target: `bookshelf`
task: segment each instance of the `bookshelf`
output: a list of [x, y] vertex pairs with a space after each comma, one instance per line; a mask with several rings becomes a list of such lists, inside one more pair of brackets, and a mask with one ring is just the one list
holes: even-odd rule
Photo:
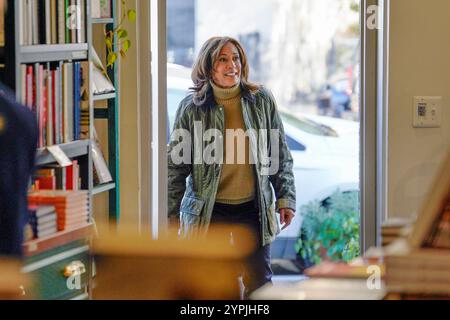
[[[118, 222], [120, 217], [120, 199], [119, 194], [120, 190], [119, 171], [119, 146], [118, 142], [119, 136], [119, 129], [118, 125], [119, 121], [119, 105], [120, 97], [118, 87], [118, 63], [116, 62], [113, 67], [107, 68], [108, 76], [116, 89], [115, 92], [96, 95], [92, 95], [93, 112], [91, 114], [93, 117], [91, 122], [94, 123], [94, 120], [106, 121], [108, 125], [108, 157], [109, 169], [114, 182], [104, 185], [98, 186], [93, 189], [93, 194], [97, 195], [104, 192], [109, 192], [108, 203], [109, 213], [108, 215], [111, 222]], [[101, 26], [107, 32], [113, 30], [119, 22], [117, 6], [115, 1], [111, 1], [111, 18], [89, 18], [88, 38], [90, 47], [92, 49], [95, 47], [106, 51], [106, 43], [95, 43], [93, 36], [93, 32], [94, 26]], [[97, 105], [100, 102], [106, 103], [106, 108], [102, 108]], [[94, 51], [90, 49], [90, 60], [94, 60], [93, 53]]]
[[[27, 79], [24, 75], [24, 65], [36, 68], [44, 64], [44, 72], [51, 73], [59, 68], [63, 78], [63, 65], [69, 64], [74, 66], [73, 75], [77, 74], [76, 63], [81, 74], [84, 63], [88, 76], [88, 113], [89, 125], [86, 130], [87, 134], [83, 136], [80, 131], [67, 139], [63, 128], [61, 138], [57, 138], [59, 128], [67, 124], [44, 128], [53, 136], [50, 140], [44, 135], [44, 144], [37, 150], [35, 163], [38, 168], [49, 165], [55, 165], [58, 161], [48, 149], [48, 145], [56, 145], [71, 160], [77, 160], [79, 166], [80, 188], [87, 191], [89, 217], [86, 225], [58, 232], [51, 236], [24, 242], [25, 263], [24, 272], [35, 272], [41, 287], [42, 294], [37, 294], [38, 298], [63, 299], [85, 299], [91, 297], [92, 263], [89, 256], [89, 250], [83, 250], [90, 247], [90, 234], [95, 224], [95, 215], [92, 201], [96, 195], [107, 193], [109, 205], [108, 216], [112, 222], [117, 222], [120, 216], [119, 205], [119, 165], [118, 122], [119, 92], [117, 83], [118, 61], [112, 68], [108, 68], [108, 75], [115, 89], [114, 93], [96, 95], [93, 91], [93, 73], [94, 45], [106, 51], [106, 45], [94, 43], [92, 30], [95, 25], [100, 25], [109, 30], [115, 27], [118, 23], [115, 0], [110, 0], [111, 18], [91, 18], [91, 0], [75, 0], [63, 1], [53, 0], [35, 1], [39, 5], [48, 3], [55, 6], [54, 12], [58, 13], [58, 3], [77, 5], [85, 14], [82, 18], [82, 31], [64, 31], [65, 43], [58, 43], [58, 34], [62, 34], [55, 17], [55, 29], [51, 29], [51, 38], [56, 29], [57, 35], [49, 40], [48, 32], [46, 36], [47, 44], [42, 44], [41, 33], [37, 44], [33, 33], [31, 45], [23, 28], [28, 22], [23, 23], [25, 0], [16, 1], [7, 0], [8, 13], [4, 15], [5, 35], [5, 45], [0, 49], [1, 61], [1, 80], [15, 91], [18, 101], [29, 95]], [[96, 118], [107, 122], [107, 140], [101, 143], [108, 143], [108, 165], [113, 181], [105, 184], [95, 185], [94, 181], [93, 146]], [[67, 279], [62, 277], [59, 269], [64, 263], [71, 264], [75, 258], [86, 267], [83, 277], [83, 288], [74, 291], [68, 290], [62, 283]], [[74, 102], [79, 104], [78, 115], [75, 110], [72, 116], [80, 122], [71, 125], [82, 127], [81, 97], [78, 102], [75, 97], [81, 92], [81, 83], [78, 83], [80, 91], [73, 94]], [[107, 104], [107, 108], [99, 108], [96, 103], [102, 101]], [[64, 97], [56, 102], [44, 102], [49, 106], [59, 102], [62, 106]], [[44, 92], [45, 99], [56, 93]], [[77, 86], [76, 77], [72, 77], [72, 85]], [[49, 84], [45, 89], [51, 87], [54, 91], [56, 86]], [[33, 96], [33, 104], [39, 99]], [[31, 82], [38, 81], [38, 75]], [[58, 89], [61, 96], [64, 89]], [[67, 37], [71, 38], [73, 43], [69, 42]], [[33, 70], [33, 76], [38, 73]], [[54, 121], [56, 115], [52, 115]], [[60, 120], [65, 121], [62, 116]]]

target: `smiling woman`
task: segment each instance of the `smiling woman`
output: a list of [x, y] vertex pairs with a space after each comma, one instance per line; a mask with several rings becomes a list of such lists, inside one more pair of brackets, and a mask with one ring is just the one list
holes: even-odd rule
[[[168, 150], [168, 214], [172, 224], [181, 226], [181, 234], [186, 237], [207, 233], [209, 226], [218, 224], [243, 225], [253, 231], [257, 241], [257, 248], [248, 261], [248, 266], [242, 274], [246, 297], [254, 290], [271, 281], [272, 273], [270, 265], [270, 245], [280, 231], [277, 221], [276, 210], [279, 214], [283, 229], [289, 226], [293, 218], [296, 206], [295, 188], [291, 156], [273, 95], [262, 86], [251, 83], [248, 79], [249, 71], [246, 54], [238, 41], [229, 37], [212, 37], [202, 47], [193, 68], [192, 77], [194, 86], [190, 89], [194, 92], [181, 101], [175, 119]], [[180, 131], [194, 137], [193, 146], [183, 150], [183, 157], [193, 159], [211, 144], [218, 146], [214, 150], [214, 157], [220, 152], [221, 161], [211, 163], [205, 159], [194, 160], [194, 164], [178, 161], [179, 146], [185, 144], [185, 139], [180, 140]], [[248, 133], [243, 139], [228, 138], [229, 130], [243, 133], [251, 130], [259, 133], [259, 139]], [[270, 153], [272, 157], [271, 162], [279, 165], [277, 172], [266, 173], [268, 164], [263, 161]], [[242, 246], [245, 241], [236, 236], [229, 240], [236, 246]], [[213, 131], [219, 131], [218, 139], [206, 135]], [[202, 136], [195, 139], [198, 130]], [[275, 192], [276, 204], [273, 195], [272, 186]], [[237, 163], [234, 155], [238, 155]]]

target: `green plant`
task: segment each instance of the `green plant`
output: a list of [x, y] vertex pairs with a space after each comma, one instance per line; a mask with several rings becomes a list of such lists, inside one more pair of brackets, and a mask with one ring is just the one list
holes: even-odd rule
[[296, 250], [300, 257], [311, 264], [319, 264], [324, 258], [334, 261], [343, 261], [347, 262], [360, 255], [359, 236], [360, 215], [359, 200], [359, 194], [356, 192], [343, 193], [338, 190], [324, 203], [317, 201], [313, 201], [300, 208], [300, 213], [303, 220], [302, 222], [301, 233], [296, 243]]
[[119, 53], [124, 59], [127, 52], [131, 46], [131, 40], [128, 39], [128, 34], [127, 30], [123, 28], [123, 25], [126, 20], [133, 23], [136, 19], [136, 10], [127, 10], [124, 0], [121, 1], [122, 7], [122, 11], [123, 13], [119, 22], [117, 26], [113, 30], [105, 31], [105, 42], [107, 49], [107, 67], [113, 66], [117, 59]]

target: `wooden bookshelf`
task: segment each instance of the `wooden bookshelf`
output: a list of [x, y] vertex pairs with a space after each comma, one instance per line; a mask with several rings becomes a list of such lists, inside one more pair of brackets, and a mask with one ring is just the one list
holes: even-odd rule
[[93, 18], [92, 21], [93, 24], [112, 24], [114, 23], [114, 19], [112, 18]]
[[[74, 134], [75, 138], [79, 134], [87, 140], [77, 140], [67, 143], [58, 144], [59, 147], [70, 160], [78, 160], [81, 183], [81, 189], [88, 191], [89, 207], [89, 219], [87, 224], [73, 229], [58, 232], [51, 236], [26, 242], [23, 246], [25, 257], [23, 272], [30, 272], [39, 279], [37, 297], [47, 299], [86, 299], [91, 297], [92, 281], [92, 264], [89, 257], [90, 239], [94, 227], [93, 196], [98, 194], [109, 193], [109, 216], [116, 221], [119, 216], [119, 170], [118, 121], [119, 95], [117, 83], [118, 61], [113, 68], [108, 68], [108, 75], [116, 90], [113, 94], [94, 95], [92, 90], [88, 90], [88, 101], [75, 94], [69, 98], [78, 97], [79, 108], [72, 118], [80, 120], [73, 122], [81, 128]], [[75, 70], [82, 72], [88, 71], [88, 78], [72, 76], [71, 88], [64, 91], [58, 87], [60, 95], [70, 91], [77, 83], [80, 87], [80, 91], [75, 93], [81, 95], [82, 81], [87, 78], [90, 82], [88, 88], [92, 89], [93, 73], [94, 46], [92, 32], [93, 26], [103, 24], [106, 29], [114, 28], [118, 23], [116, 16], [116, 1], [110, 1], [112, 18], [93, 19], [90, 15], [91, 9], [91, 0], [84, 0], [86, 9], [84, 18], [85, 34], [76, 33], [76, 41], [86, 43], [45, 44], [21, 45], [23, 43], [42, 43], [41, 33], [37, 42], [33, 33], [33, 42], [29, 41], [30, 32], [25, 38], [23, 26], [29, 22], [24, 22], [19, 1], [7, 0], [9, 14], [5, 15], [6, 41], [4, 51], [2, 80], [16, 92], [16, 96], [22, 101], [27, 94], [26, 86], [37, 81], [33, 70], [31, 80], [23, 75], [23, 65], [35, 67], [39, 64], [46, 68], [43, 72], [55, 71], [58, 67], [61, 74], [63, 64], [83, 62], [86, 67], [73, 70], [73, 75], [78, 75]], [[92, 144], [94, 140], [94, 120], [98, 110], [95, 106], [95, 101], [106, 101], [107, 108], [102, 119], [108, 121], [108, 141], [101, 141], [108, 144], [110, 170], [114, 181], [110, 183], [95, 186]], [[83, 262], [86, 268], [82, 290], [69, 292], [65, 284], [66, 279], [62, 277], [60, 267], [65, 263], [69, 264], [78, 260]], [[37, 150], [35, 162], [36, 166], [52, 165], [57, 162], [46, 146]], [[39, 96], [48, 90], [41, 90], [38, 94], [33, 91], [33, 108], [37, 104], [48, 106], [54, 106], [47, 101], [59, 101], [60, 105], [68, 103], [64, 100], [40, 100]], [[81, 101], [89, 105], [89, 133], [85, 129], [81, 135], [82, 118], [87, 119], [85, 109], [81, 110]], [[55, 138], [46, 141], [63, 141], [58, 133], [54, 133]], [[69, 35], [74, 43], [73, 32], [65, 30], [65, 36]], [[46, 131], [61, 127], [61, 120], [58, 126], [46, 127]], [[44, 83], [53, 90], [52, 85], [39, 78], [40, 84]], [[61, 78], [57, 85], [62, 86], [68, 80]], [[54, 43], [54, 29], [51, 28], [52, 42]], [[61, 30], [57, 24], [57, 33], [61, 36]], [[102, 46], [106, 51], [106, 44]]]
[[68, 44], [46, 45], [42, 45], [24, 46], [20, 47], [20, 51], [17, 57], [19, 63], [31, 63], [42, 62], [59, 61], [82, 60], [86, 60], [88, 57], [88, 43], [82, 44]]
[[102, 101], [107, 100], [114, 99], [116, 98], [116, 94], [114, 91], [113, 93], [99, 94], [95, 94], [93, 98], [95, 102], [96, 101]]
[[94, 187], [93, 192], [94, 196], [95, 195], [108, 191], [115, 189], [116, 186], [115, 183], [109, 183], [105, 184], [102, 184]]
[[52, 249], [57, 248], [66, 244], [72, 242], [79, 240], [84, 239], [91, 236], [93, 232], [93, 226], [92, 222], [77, 228], [66, 230], [58, 232], [51, 236], [26, 242], [23, 245], [23, 250], [26, 257], [37, 255]]
[[[73, 158], [81, 156], [86, 156], [89, 152], [89, 140], [79, 140], [76, 141], [59, 145], [59, 146], [69, 158]], [[56, 161], [52, 154], [48, 151], [46, 147], [38, 149], [36, 156], [36, 165], [38, 166], [53, 163]]]

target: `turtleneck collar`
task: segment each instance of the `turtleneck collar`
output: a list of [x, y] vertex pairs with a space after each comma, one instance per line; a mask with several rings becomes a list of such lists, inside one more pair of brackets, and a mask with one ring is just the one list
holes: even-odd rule
[[218, 86], [212, 81], [210, 81], [210, 83], [213, 89], [213, 93], [216, 99], [225, 100], [236, 98], [237, 96], [241, 94], [241, 88], [240, 83], [239, 83], [233, 87], [229, 88], [222, 88]]

